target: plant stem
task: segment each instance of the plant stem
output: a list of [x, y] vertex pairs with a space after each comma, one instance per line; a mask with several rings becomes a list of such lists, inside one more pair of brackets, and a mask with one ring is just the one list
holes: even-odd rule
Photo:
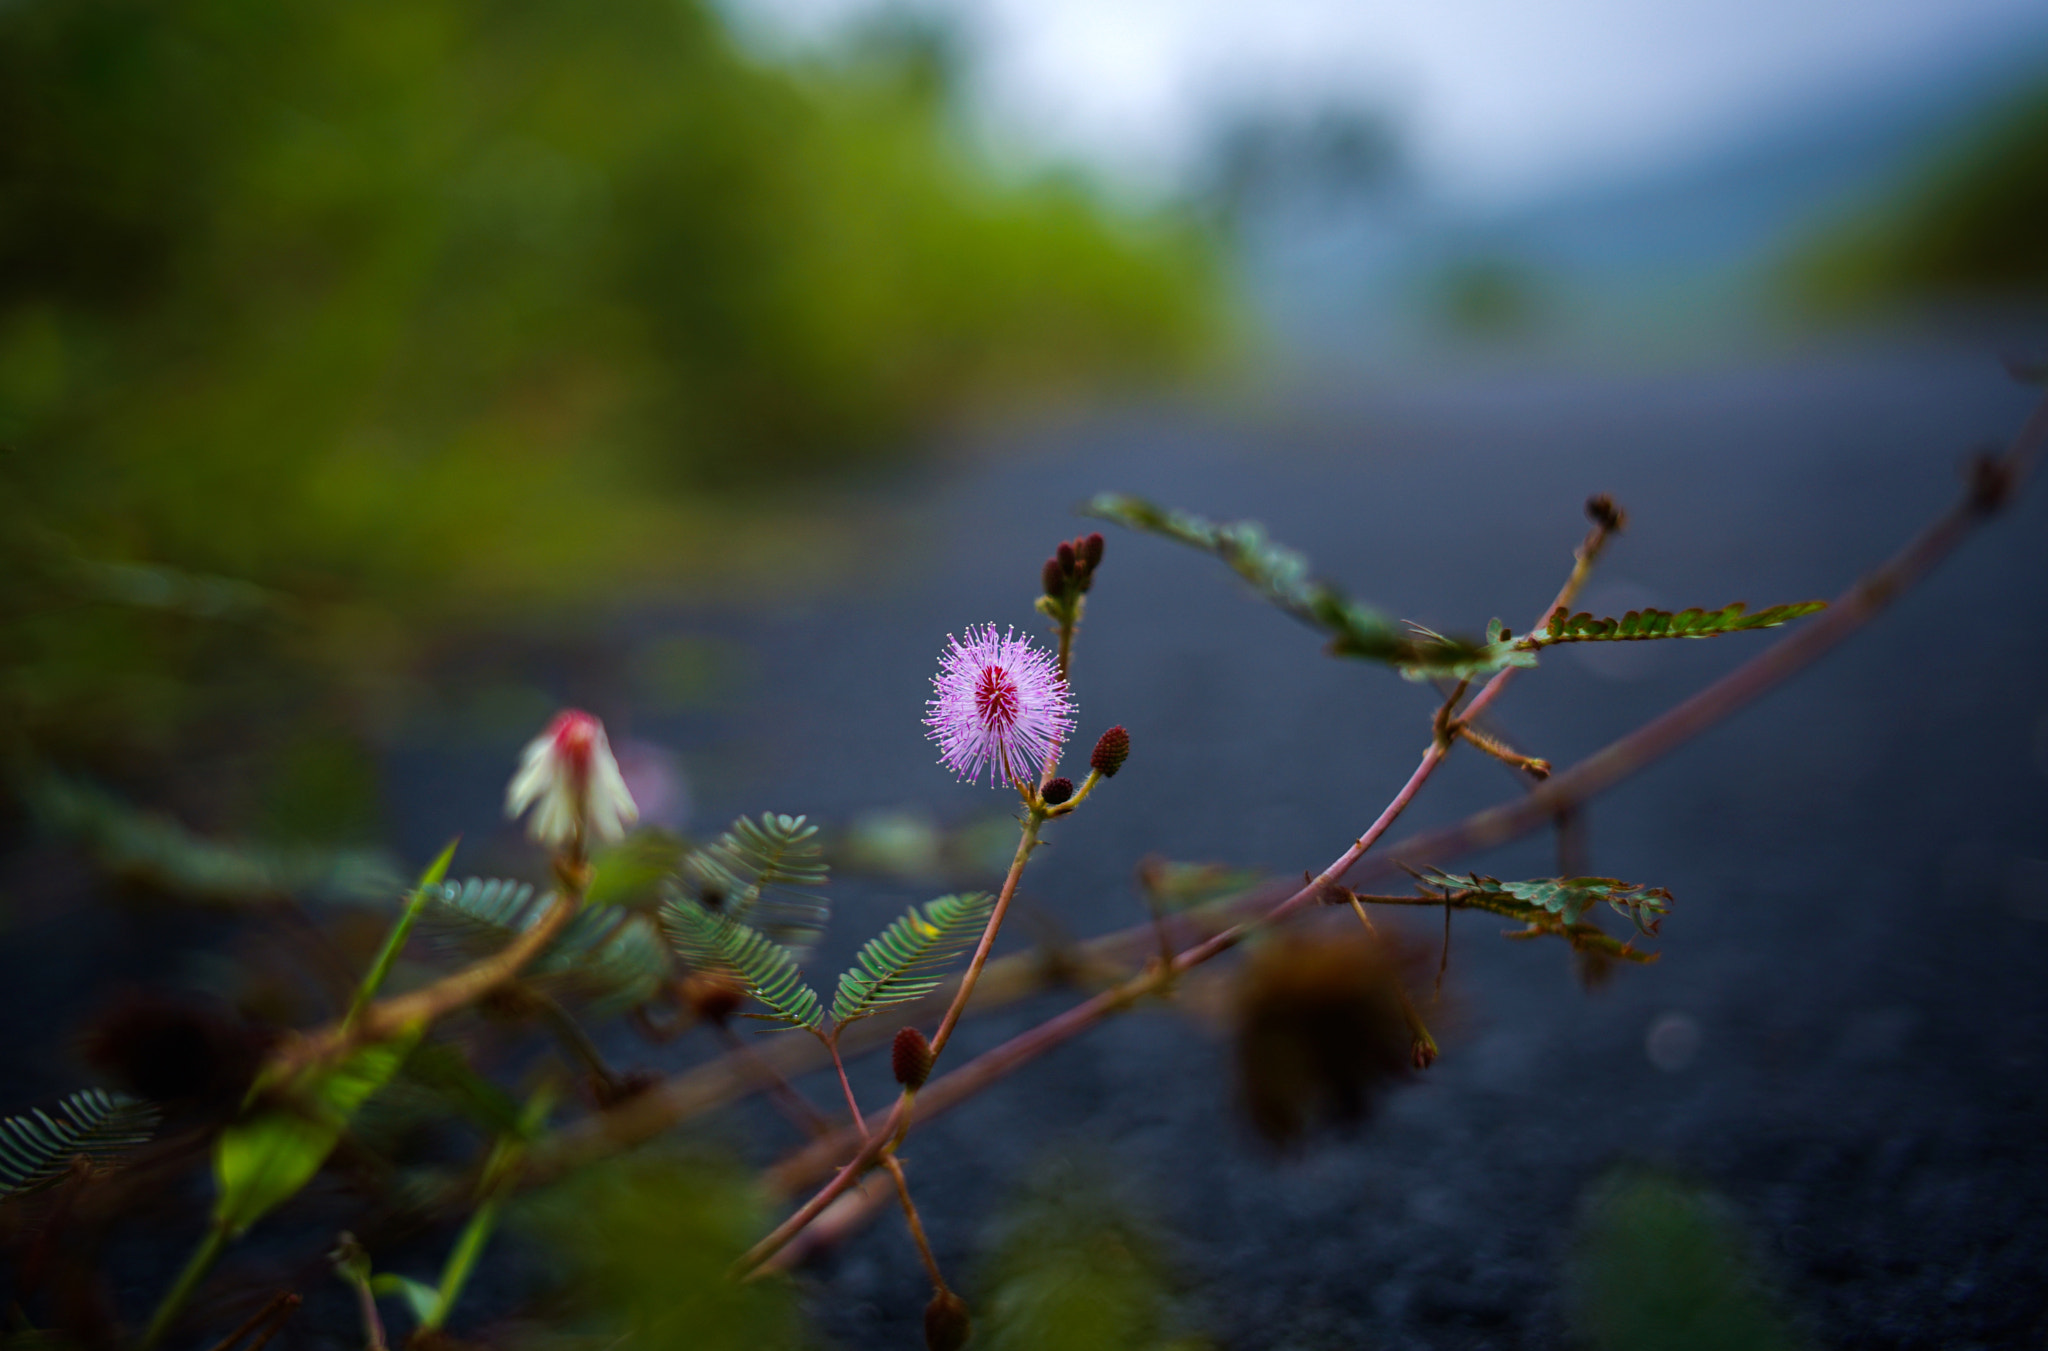
[[949, 1006], [931, 1040], [931, 1055], [935, 1061], [952, 1035], [988, 957], [1029, 858], [1037, 843], [1038, 834], [1045, 818], [1040, 811], [1030, 810], [1020, 828], [1020, 842], [981, 938]]
[[213, 1221], [178, 1277], [157, 1308], [141, 1344], [144, 1351], [158, 1344], [217, 1260], [228, 1237], [225, 1225]]
[[494, 1227], [502, 1201], [502, 1192], [487, 1198], [475, 1209], [450, 1252], [439, 1283], [436, 1302], [419, 1324], [421, 1331], [437, 1331], [445, 1322], [471, 1274]]
[[381, 988], [424, 908], [431, 892], [444, 876], [459, 841], [452, 841], [429, 867], [421, 882], [412, 892], [405, 909], [394, 924], [372, 966], [359, 985], [341, 1022], [344, 1028], [353, 1025]]

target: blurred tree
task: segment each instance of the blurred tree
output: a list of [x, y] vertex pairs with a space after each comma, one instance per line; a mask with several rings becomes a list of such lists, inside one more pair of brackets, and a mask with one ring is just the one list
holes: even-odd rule
[[734, 498], [786, 505], [793, 483], [903, 455], [922, 431], [974, 407], [1170, 374], [1206, 349], [1218, 330], [1208, 260], [1193, 235], [1160, 218], [1115, 218], [1072, 182], [999, 183], [947, 134], [948, 66], [939, 45], [866, 42], [842, 60], [782, 71], [743, 58], [700, 0], [363, 0], [23, 0], [0, 9], [0, 545], [25, 563], [0, 585], [0, 709], [28, 727], [92, 723], [101, 743], [171, 738], [189, 722], [199, 640], [185, 619], [134, 614], [23, 582], [124, 561], [262, 583], [292, 599], [301, 669], [403, 665], [410, 639], [430, 623], [774, 558], [795, 535], [753, 532]]
[[1893, 201], [1819, 233], [1794, 255], [1790, 269], [1795, 295], [1808, 308], [1828, 315], [1879, 308], [1962, 302], [2039, 303], [2048, 296], [2048, 87], [1992, 113], [1897, 188]]

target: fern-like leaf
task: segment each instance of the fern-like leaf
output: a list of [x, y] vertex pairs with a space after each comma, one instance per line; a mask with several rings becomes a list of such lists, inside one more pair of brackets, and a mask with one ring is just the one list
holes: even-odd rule
[[832, 1006], [833, 1022], [838, 1026], [878, 1012], [884, 1007], [923, 997], [937, 987], [943, 976], [936, 970], [978, 939], [987, 922], [994, 899], [985, 893], [947, 895], [927, 903], [922, 911], [914, 905], [860, 950], [856, 965], [841, 976]]
[[1498, 898], [1505, 903], [1486, 907], [1537, 923], [1560, 923], [1568, 928], [1577, 926], [1584, 912], [1602, 901], [1631, 919], [1640, 934], [1654, 935], [1674, 899], [1668, 889], [1642, 886], [1611, 878], [1595, 877], [1557, 878], [1507, 882], [1474, 873], [1459, 877], [1431, 868], [1417, 874], [1424, 883], [1440, 892], [1460, 892], [1480, 898]]
[[757, 821], [741, 816], [714, 842], [689, 854], [680, 870], [690, 892], [709, 909], [761, 932], [783, 947], [808, 948], [824, 927], [830, 905], [816, 890], [824, 886], [829, 872], [816, 837], [818, 829], [803, 816], [764, 813]]
[[823, 1017], [819, 995], [804, 981], [792, 954], [763, 933], [720, 912], [713, 911], [689, 896], [672, 896], [662, 907], [662, 925], [677, 952], [695, 969], [737, 980], [770, 1011], [761, 1017], [803, 1028], [817, 1030]]
[[[522, 979], [590, 1005], [592, 1012], [600, 1015], [632, 1008], [652, 997], [670, 971], [666, 954], [645, 916], [622, 908], [595, 906], [583, 909], [525, 970]], [[474, 878], [444, 885], [431, 897], [421, 923], [442, 944], [472, 958], [500, 949], [538, 921], [546, 908], [530, 884], [500, 879]]]
[[1643, 640], [1669, 638], [1702, 638], [1779, 626], [1826, 608], [1825, 600], [1776, 605], [1751, 614], [1740, 601], [1716, 610], [1687, 609], [1676, 613], [1653, 609], [1633, 610], [1620, 617], [1598, 618], [1588, 612], [1572, 613], [1564, 606], [1554, 611], [1543, 628], [1523, 641], [1537, 647], [1569, 642]]
[[1419, 679], [1475, 668], [1486, 672], [1510, 663], [1506, 647], [1499, 651], [1427, 631], [1406, 632], [1386, 616], [1349, 598], [1334, 587], [1313, 577], [1308, 559], [1297, 551], [1272, 542], [1257, 522], [1216, 523], [1191, 513], [1165, 509], [1139, 498], [1106, 492], [1093, 499], [1083, 512], [1167, 538], [1218, 556], [1268, 602], [1331, 636], [1331, 653], [1394, 664]]
[[83, 1155], [99, 1166], [147, 1142], [161, 1116], [157, 1107], [126, 1095], [89, 1088], [65, 1097], [53, 1116], [38, 1109], [26, 1114], [0, 1120], [0, 1197], [36, 1190], [63, 1175], [73, 1158]]

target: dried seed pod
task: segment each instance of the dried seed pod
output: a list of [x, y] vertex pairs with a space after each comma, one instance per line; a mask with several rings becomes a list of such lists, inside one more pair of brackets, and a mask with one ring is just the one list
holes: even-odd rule
[[1108, 729], [1099, 739], [1090, 758], [1091, 768], [1106, 778], [1113, 777], [1123, 765], [1130, 751], [1130, 739], [1127, 731], [1121, 724]]
[[1627, 518], [1625, 514], [1609, 495], [1598, 494], [1589, 498], [1585, 505], [1586, 514], [1594, 522], [1610, 533], [1620, 533], [1625, 527]]
[[965, 1302], [950, 1290], [942, 1290], [936, 1293], [926, 1308], [924, 1318], [927, 1351], [962, 1351], [972, 1334], [972, 1322]]
[[1056, 806], [1065, 803], [1073, 797], [1074, 785], [1069, 778], [1059, 777], [1046, 784], [1042, 791], [1041, 795], [1045, 803], [1050, 806]]
[[914, 1090], [922, 1086], [928, 1077], [934, 1062], [933, 1049], [923, 1033], [913, 1026], [905, 1026], [896, 1034], [891, 1047], [891, 1065], [894, 1076], [899, 1084]]

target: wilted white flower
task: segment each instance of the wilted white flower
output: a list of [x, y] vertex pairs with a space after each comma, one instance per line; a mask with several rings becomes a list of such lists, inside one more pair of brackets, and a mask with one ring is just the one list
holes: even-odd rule
[[619, 841], [627, 828], [640, 814], [611, 750], [601, 720], [574, 708], [559, 713], [543, 734], [526, 745], [520, 767], [507, 789], [506, 814], [515, 818], [533, 807], [527, 826], [531, 839], [556, 848], [577, 840]]

